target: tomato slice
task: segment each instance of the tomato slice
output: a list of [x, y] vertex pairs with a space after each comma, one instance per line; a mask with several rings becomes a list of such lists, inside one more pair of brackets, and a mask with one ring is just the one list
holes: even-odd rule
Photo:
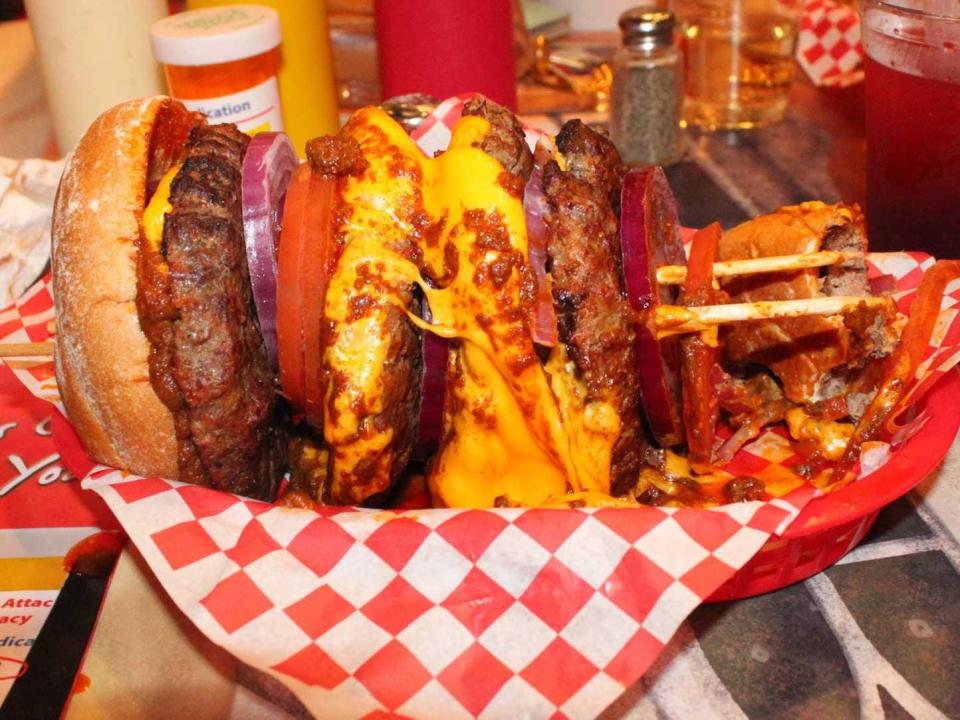
[[310, 167], [301, 164], [291, 177], [285, 197], [278, 252], [277, 323], [280, 386], [295, 410], [302, 411], [305, 404], [302, 337], [301, 332], [301, 296], [298, 283], [298, 274], [300, 263], [301, 235], [309, 185]]
[[322, 427], [325, 389], [322, 372], [323, 343], [321, 335], [326, 291], [337, 253], [333, 239], [333, 212], [335, 183], [333, 179], [311, 175], [309, 197], [299, 272], [301, 295], [305, 388], [305, 411], [308, 422], [315, 427]]
[[[705, 469], [711, 464], [716, 425], [719, 413], [718, 397], [714, 387], [714, 369], [719, 359], [719, 350], [716, 343], [708, 343], [702, 334], [698, 333], [681, 339], [681, 371], [684, 421], [690, 461], [695, 470]], [[715, 294], [713, 288], [713, 264], [716, 259], [721, 232], [720, 225], [714, 223], [694, 234], [681, 300], [685, 305], [704, 305], [713, 301]]]
[[322, 353], [321, 330], [326, 289], [338, 252], [333, 235], [333, 213], [335, 194], [335, 180], [314, 174], [308, 164], [303, 164], [293, 173], [285, 201], [278, 257], [277, 325], [281, 387], [295, 409], [305, 414], [308, 422], [316, 427], [322, 426], [324, 390], [322, 375]]
[[[683, 288], [684, 295], [688, 297], [697, 294], [705, 294], [712, 295], [713, 265], [716, 260], [721, 233], [721, 229], [718, 223], [713, 223], [705, 228], [696, 232], [692, 238], [690, 255], [687, 265], [687, 273]], [[708, 301], [704, 299], [700, 304]]]

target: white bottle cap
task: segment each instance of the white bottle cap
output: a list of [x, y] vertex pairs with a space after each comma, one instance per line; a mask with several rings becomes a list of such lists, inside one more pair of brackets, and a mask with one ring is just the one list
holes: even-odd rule
[[273, 9], [256, 5], [227, 5], [178, 13], [155, 22], [150, 31], [153, 56], [161, 63], [173, 65], [199, 66], [234, 61], [264, 53], [278, 46], [282, 40], [278, 13]]

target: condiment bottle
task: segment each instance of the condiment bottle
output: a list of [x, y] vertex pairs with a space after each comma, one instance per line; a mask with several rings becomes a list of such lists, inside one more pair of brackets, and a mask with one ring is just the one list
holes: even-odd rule
[[158, 21], [151, 28], [151, 43], [155, 58], [162, 64], [170, 95], [180, 100], [189, 108], [202, 113], [213, 123], [233, 123], [249, 134], [270, 130], [283, 130], [283, 122], [277, 75], [279, 69], [281, 36], [279, 17], [273, 9], [254, 5], [233, 5], [223, 7], [183, 12]]
[[[39, 55], [56, 140], [61, 154], [67, 153], [80, 138], [94, 119], [109, 108], [123, 101], [163, 93], [163, 77], [144, 40], [152, 24], [167, 15], [167, 2], [161, 0], [26, 0], [28, 18]], [[0, 42], [0, 59], [5, 54]]]
[[678, 159], [682, 151], [681, 121], [683, 96], [683, 67], [681, 54], [674, 43], [674, 15], [667, 11], [637, 7], [624, 12], [619, 19], [623, 43], [612, 61], [613, 80], [611, 90], [610, 135], [625, 163], [644, 166], [669, 163]]
[[[279, 13], [283, 40], [281, 53], [282, 59], [279, 75], [280, 93], [282, 98], [285, 129], [299, 154], [303, 157], [307, 140], [322, 134], [336, 134], [339, 127], [338, 100], [327, 15], [327, 3], [322, 0], [257, 0], [258, 4], [272, 8]], [[228, 4], [236, 0], [187, 0], [187, 7], [191, 10]], [[359, 7], [364, 3], [352, 3]], [[363, 12], [359, 9], [352, 12]]]
[[511, 0], [375, 0], [374, 5], [381, 87], [384, 99], [415, 93], [425, 93], [442, 100], [450, 96], [468, 93], [481, 93], [493, 101], [517, 109], [517, 88], [513, 20], [513, 4]]

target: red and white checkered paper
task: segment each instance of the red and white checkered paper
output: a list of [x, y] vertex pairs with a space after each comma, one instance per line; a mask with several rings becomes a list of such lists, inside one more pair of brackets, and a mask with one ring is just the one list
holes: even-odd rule
[[595, 716], [643, 674], [686, 616], [751, 557], [773, 533], [782, 531], [813, 492], [809, 489], [768, 503], [752, 502], [707, 511], [659, 508], [582, 510], [536, 509], [385, 511], [339, 510], [319, 512], [287, 509], [156, 478], [133, 478], [108, 469], [84, 482], [105, 500], [175, 602], [209, 638], [247, 663], [279, 678], [318, 717], [359, 717], [380, 709], [418, 718]]
[[[687, 615], [749, 560], [773, 534], [781, 534], [815, 492], [809, 485], [770, 502], [749, 502], [705, 510], [644, 507], [632, 509], [518, 509], [379, 511], [346, 508], [315, 511], [283, 508], [221, 492], [157, 478], [142, 478], [108, 468], [95, 468], [83, 482], [105, 500], [175, 603], [209, 638], [246, 663], [279, 679], [318, 717], [357, 717], [384, 711], [418, 718], [596, 716], [644, 673]], [[46, 279], [0, 316], [2, 339], [45, 339], [53, 302]], [[951, 284], [935, 339], [938, 347], [924, 366], [925, 386], [960, 360], [959, 282]], [[782, 432], [770, 432], [742, 450], [734, 460], [734, 472], [756, 474], [771, 466], [789, 466], [797, 456]], [[924, 270], [933, 259], [914, 253], [871, 256], [870, 273], [896, 276], [900, 308], [906, 308]], [[427, 153], [446, 144], [460, 101], [444, 102], [418, 133]], [[35, 393], [49, 398], [49, 363], [44, 370], [20, 370], [18, 374]]]
[[[0, 337], [5, 342], [27, 343], [49, 341], [52, 336], [52, 322], [55, 316], [50, 286], [50, 277], [47, 275], [28, 289], [14, 304], [0, 311]], [[9, 361], [7, 363], [21, 381], [34, 395], [55, 403], [60, 402], [52, 363], [44, 363]]]
[[863, 80], [863, 48], [861, 42], [861, 25], [859, 16], [854, 5], [836, 0], [808, 0], [805, 4], [797, 41], [796, 59], [813, 83], [818, 86], [837, 87], [846, 87]]

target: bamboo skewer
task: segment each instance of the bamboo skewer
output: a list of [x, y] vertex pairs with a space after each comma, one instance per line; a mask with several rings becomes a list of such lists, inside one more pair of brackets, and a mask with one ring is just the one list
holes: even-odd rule
[[700, 332], [716, 325], [727, 323], [818, 315], [833, 315], [851, 311], [861, 304], [872, 307], [888, 304], [892, 301], [886, 297], [860, 296], [837, 296], [778, 301], [765, 301], [688, 307], [684, 306], [661, 305], [654, 308], [651, 320], [660, 338], [672, 335]]
[[7, 357], [13, 358], [22, 357], [52, 357], [54, 350], [54, 342], [40, 342], [38, 343], [0, 343], [0, 358]]
[[[678, 334], [700, 332], [714, 326], [729, 323], [818, 315], [834, 315], [851, 311], [861, 304], [874, 307], [889, 303], [890, 299], [886, 297], [862, 296], [838, 296], [779, 301], [763, 301], [701, 306], [688, 306], [665, 305], [656, 306], [650, 319], [660, 338]], [[0, 343], [0, 358], [33, 357], [52, 357], [54, 350], [54, 342], [34, 343]]]
[[[720, 324], [815, 315], [833, 315], [851, 311], [861, 304], [874, 307], [889, 303], [890, 299], [886, 297], [862, 296], [838, 296], [779, 301], [765, 301], [699, 306], [660, 305], [655, 307], [651, 320], [660, 338], [672, 335], [699, 332]], [[34, 343], [0, 343], [0, 358], [33, 357], [52, 357], [54, 350], [54, 342]]]
[[[713, 266], [713, 276], [718, 277], [725, 277], [773, 272], [792, 271], [834, 265], [848, 260], [863, 258], [863, 252], [819, 251], [813, 253], [776, 256], [716, 262]], [[657, 282], [664, 285], [682, 284], [686, 277], [686, 265], [666, 265], [657, 268], [656, 274]]]
[[[781, 301], [769, 301], [703, 306], [684, 306], [662, 305], [655, 308], [651, 320], [659, 337], [697, 332], [725, 323], [816, 315], [835, 315], [853, 310], [861, 303], [872, 306], [888, 303], [889, 298], [866, 296], [862, 297], [828, 297]], [[864, 257], [860, 252], [821, 251], [813, 253], [776, 256], [728, 261], [714, 262], [713, 273], [717, 278], [773, 272], [793, 271], [826, 266]], [[37, 343], [0, 343], [0, 358], [52, 357], [55, 343], [49, 341]], [[686, 267], [681, 265], [668, 265], [657, 268], [657, 282], [661, 284], [682, 284], [686, 277]]]

